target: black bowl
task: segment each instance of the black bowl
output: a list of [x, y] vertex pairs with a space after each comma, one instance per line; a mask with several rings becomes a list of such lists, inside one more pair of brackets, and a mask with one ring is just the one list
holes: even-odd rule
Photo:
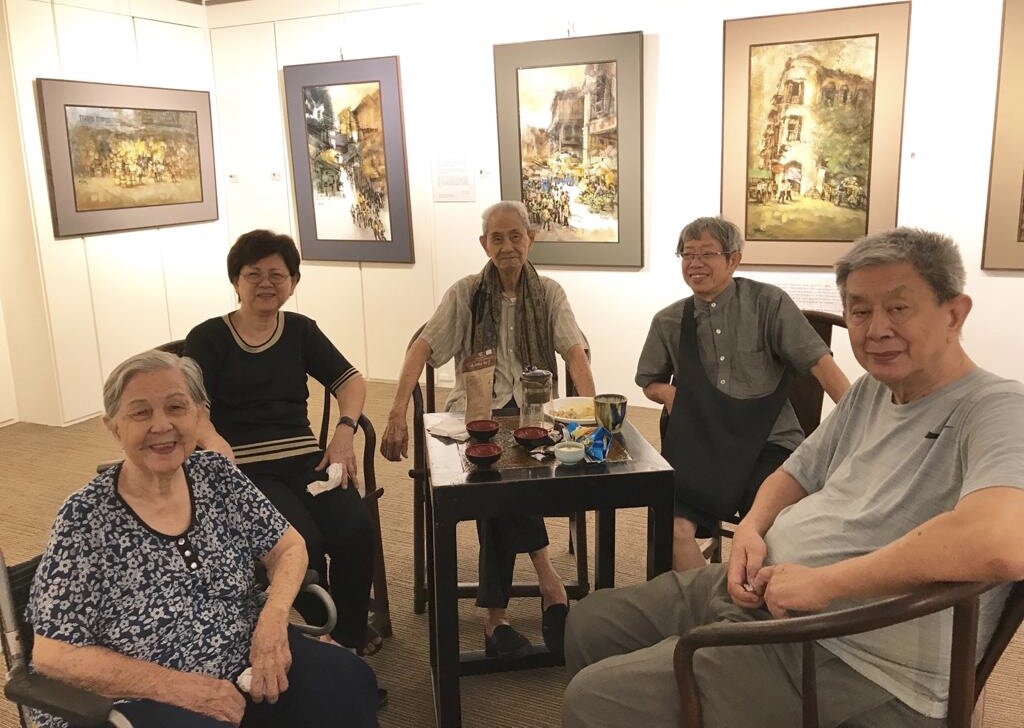
[[513, 431], [513, 436], [518, 443], [528, 450], [530, 450], [544, 444], [548, 441], [548, 432], [544, 427], [531, 426], [526, 427], [521, 427]]
[[487, 468], [494, 464], [500, 457], [502, 453], [502, 449], [499, 445], [492, 443], [476, 443], [466, 447], [465, 452], [467, 459], [478, 468]]
[[468, 422], [465, 426], [470, 438], [477, 442], [486, 442], [495, 436], [499, 429], [499, 424], [497, 421], [486, 419], [488, 420], [476, 420]]

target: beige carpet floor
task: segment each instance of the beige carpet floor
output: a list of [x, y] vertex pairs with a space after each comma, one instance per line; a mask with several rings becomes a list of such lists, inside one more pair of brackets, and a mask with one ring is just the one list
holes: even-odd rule
[[[40, 552], [57, 509], [65, 497], [88, 481], [97, 462], [118, 457], [118, 448], [97, 418], [64, 429], [19, 423], [0, 429], [0, 547], [11, 564]], [[433, 702], [427, 659], [427, 619], [412, 612], [412, 488], [407, 473], [410, 462], [392, 463], [376, 457], [377, 482], [386, 491], [380, 503], [394, 637], [386, 641], [384, 650], [370, 659], [382, 684], [390, 689], [391, 703], [380, 715], [383, 728], [433, 726]], [[468, 728], [559, 725], [561, 698], [567, 679], [559, 668], [465, 678], [461, 681], [464, 725]], [[1024, 716], [1024, 633], [1019, 633], [990, 681], [986, 697], [984, 725], [988, 728], [1022, 728]], [[643, 578], [645, 514], [642, 510], [624, 511], [617, 520], [619, 558], [616, 571], [617, 585], [636, 583]], [[509, 612], [514, 623], [535, 642], [540, 640], [538, 599], [514, 599]], [[568, 533], [565, 519], [548, 520], [556, 568], [568, 578], [573, 572], [573, 563], [567, 552]], [[393, 390], [392, 384], [371, 382], [366, 414], [382, 431]], [[464, 649], [481, 649], [482, 621], [469, 600], [460, 606]], [[461, 579], [475, 579], [476, 535], [472, 523], [460, 526]], [[631, 419], [651, 441], [657, 443], [657, 411], [635, 407], [630, 410]], [[13, 705], [0, 699], [0, 728], [14, 728], [19, 724]], [[516, 579], [531, 579], [528, 559], [521, 558]]]

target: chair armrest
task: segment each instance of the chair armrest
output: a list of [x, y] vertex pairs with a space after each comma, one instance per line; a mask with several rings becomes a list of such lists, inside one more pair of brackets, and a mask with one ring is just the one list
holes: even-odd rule
[[930, 584], [910, 594], [889, 598], [868, 604], [827, 613], [755, 622], [732, 623], [722, 622], [696, 627], [680, 637], [680, 645], [693, 651], [702, 647], [749, 644], [790, 643], [824, 639], [870, 631], [937, 612], [996, 587], [1000, 583], [972, 582]]
[[105, 725], [112, 710], [112, 700], [53, 678], [48, 677], [22, 667], [12, 671], [4, 690], [5, 696], [13, 702], [28, 707], [38, 709], [66, 720], [76, 727], [86, 728]]
[[[301, 591], [314, 596], [321, 601], [326, 613], [326, 617], [322, 625], [312, 625], [301, 623], [292, 623], [292, 627], [305, 634], [313, 636], [320, 636], [328, 634], [333, 630], [337, 622], [337, 615], [336, 606], [330, 594], [322, 587], [316, 582], [303, 585]], [[316, 575], [316, 572], [311, 570], [309, 573]]]
[[951, 660], [951, 674], [968, 674], [971, 683], [959, 690], [951, 683], [950, 700], [950, 713], [974, 697], [973, 671], [975, 666], [974, 651], [977, 628], [978, 603], [977, 596], [995, 587], [999, 583], [963, 582], [929, 584], [909, 594], [885, 599], [865, 605], [822, 614], [754, 622], [734, 623], [724, 622], [699, 626], [680, 636], [674, 652], [674, 671], [678, 682], [681, 701], [681, 727], [700, 727], [702, 719], [698, 688], [693, 669], [693, 654], [701, 647], [804, 642], [804, 672], [805, 712], [817, 703], [812, 663], [808, 665], [810, 641], [866, 632], [934, 613], [954, 606], [954, 634], [961, 628], [974, 634], [969, 644], [953, 645]]

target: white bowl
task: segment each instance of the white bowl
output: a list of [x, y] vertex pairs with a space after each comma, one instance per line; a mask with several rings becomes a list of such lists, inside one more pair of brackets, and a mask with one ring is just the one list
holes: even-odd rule
[[582, 443], [568, 441], [561, 442], [553, 446], [552, 450], [556, 458], [560, 463], [568, 465], [575, 464], [584, 459], [585, 452]]

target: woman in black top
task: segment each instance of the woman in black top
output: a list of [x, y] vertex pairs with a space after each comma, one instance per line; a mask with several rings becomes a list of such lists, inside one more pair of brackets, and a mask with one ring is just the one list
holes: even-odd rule
[[[379, 635], [366, 623], [375, 556], [375, 536], [371, 518], [356, 489], [348, 487], [358, 475], [353, 443], [354, 431], [366, 397], [365, 380], [308, 317], [280, 310], [299, 283], [299, 253], [290, 237], [256, 229], [239, 237], [227, 257], [228, 275], [240, 301], [236, 311], [202, 322], [187, 335], [184, 352], [200, 364], [210, 399], [209, 416], [200, 431], [200, 445], [226, 454], [293, 524], [306, 541], [310, 566], [325, 574], [338, 609], [338, 624], [330, 636], [338, 643], [372, 655], [382, 645]], [[321, 451], [309, 425], [307, 376], [311, 376], [335, 394], [341, 415], [326, 451]], [[344, 466], [343, 486], [314, 497], [305, 490], [310, 481], [327, 479], [326, 468], [336, 462]], [[299, 602], [299, 610], [308, 620], [320, 619], [319, 604]], [[329, 569], [324, 555], [330, 555]]]

